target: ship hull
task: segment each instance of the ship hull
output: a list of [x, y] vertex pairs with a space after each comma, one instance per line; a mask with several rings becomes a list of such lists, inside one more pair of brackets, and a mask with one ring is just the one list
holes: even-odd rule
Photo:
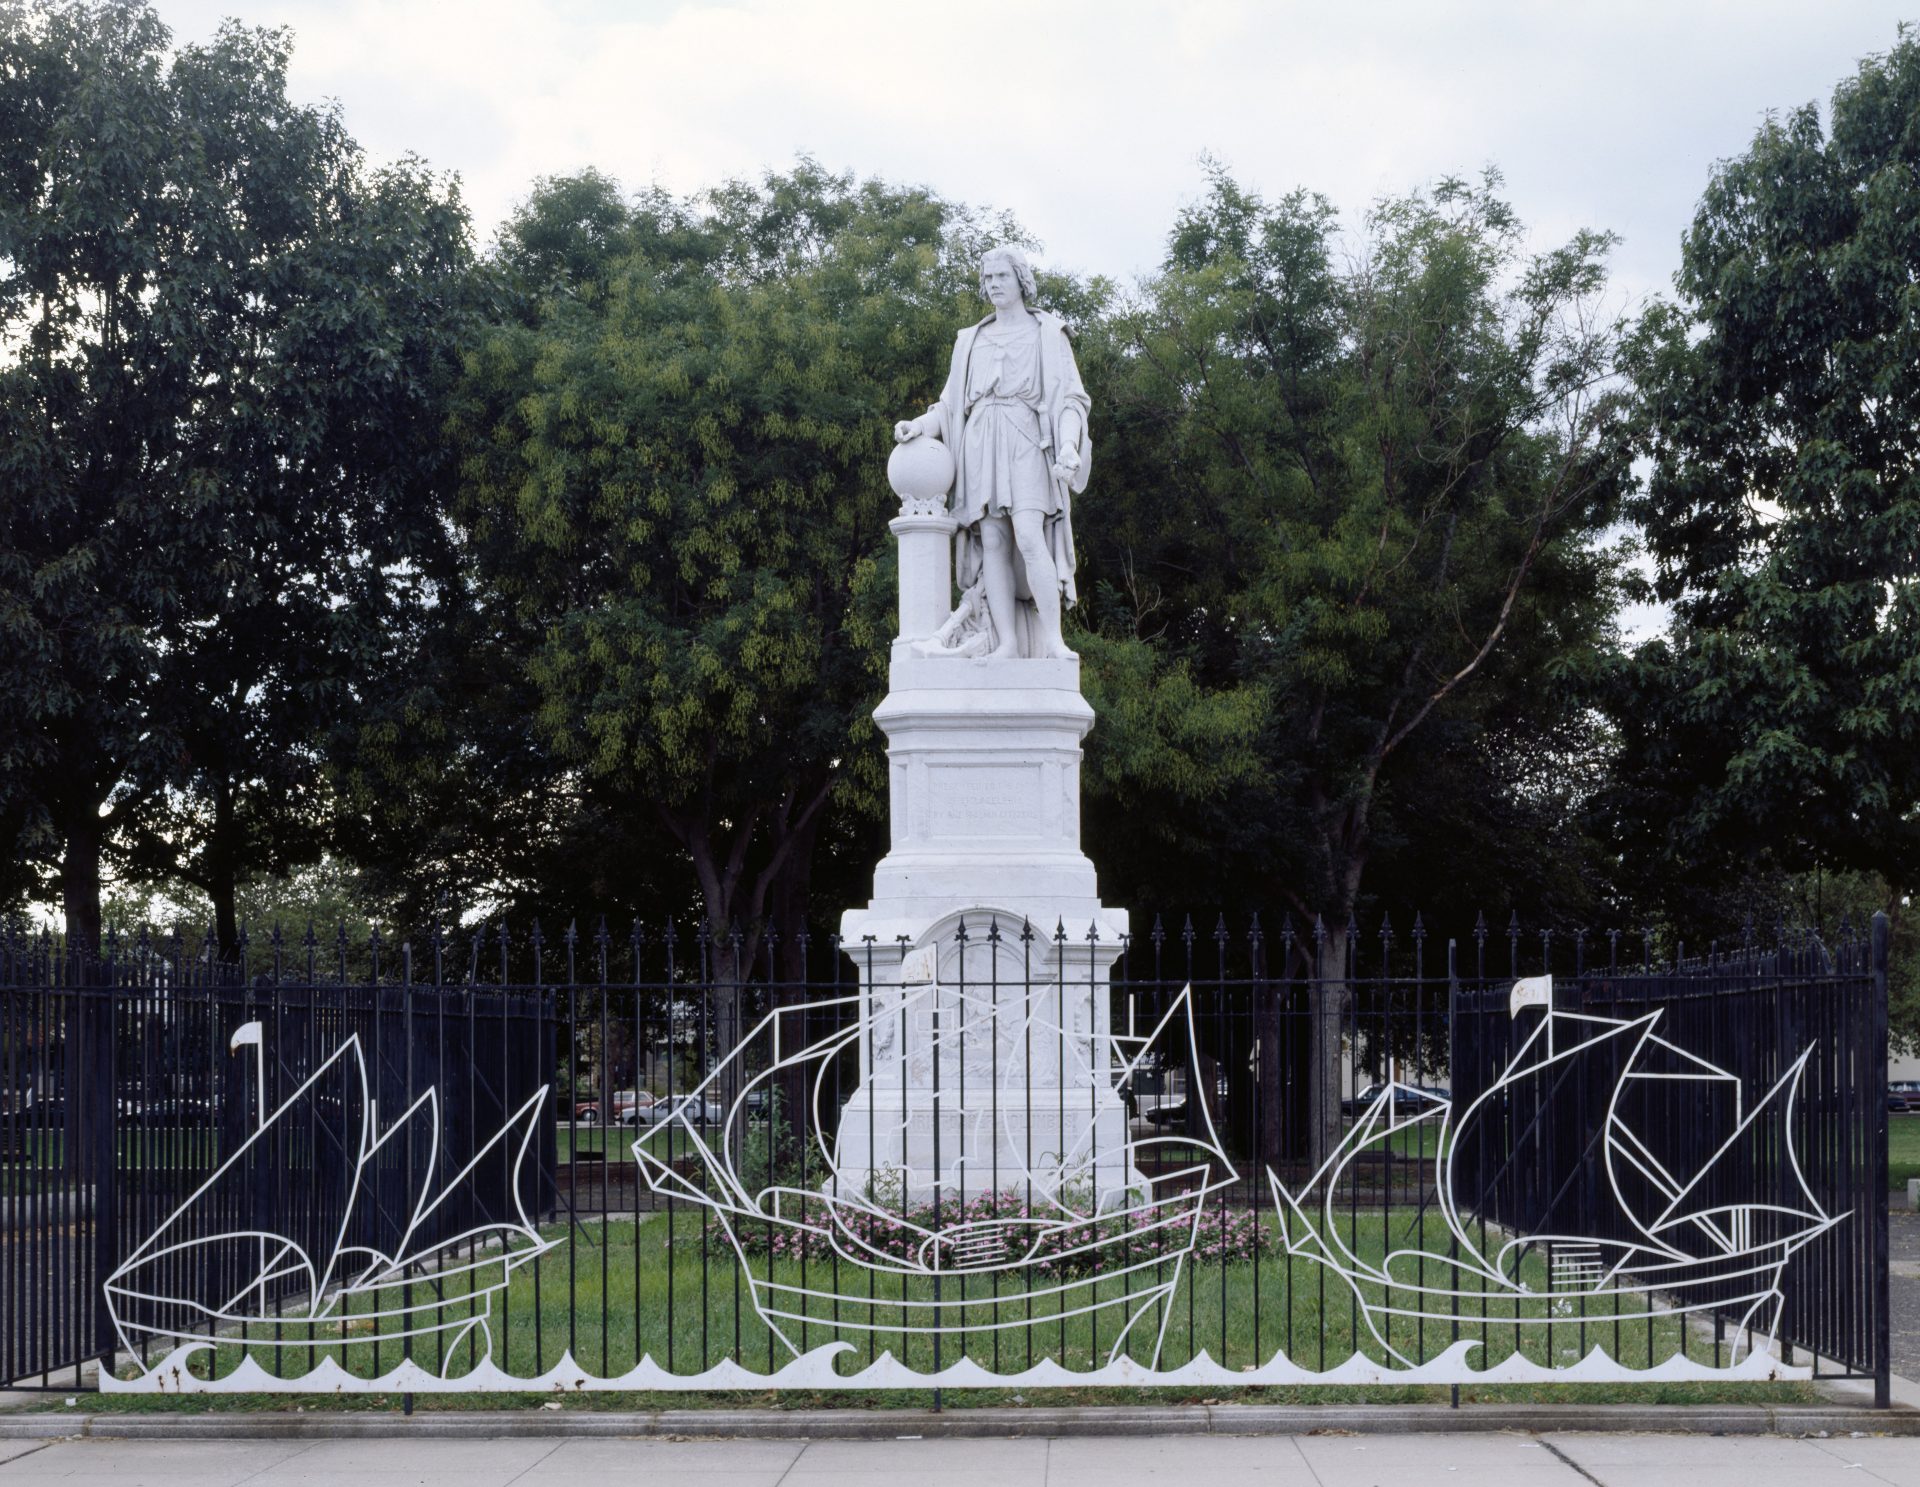
[[1778, 1296], [1781, 1274], [1791, 1254], [1791, 1245], [1769, 1245], [1766, 1252], [1653, 1264], [1590, 1287], [1519, 1290], [1465, 1267], [1454, 1270], [1442, 1256], [1424, 1256], [1425, 1266], [1437, 1284], [1418, 1284], [1400, 1276], [1389, 1282], [1360, 1278], [1361, 1305], [1380, 1322], [1395, 1318], [1442, 1322], [1470, 1319], [1519, 1326], [1554, 1326], [1577, 1320], [1641, 1319], [1704, 1312], [1735, 1312]]
[[[755, 1308], [767, 1325], [790, 1344], [798, 1344], [804, 1328], [823, 1327], [839, 1332], [985, 1337], [1022, 1328], [1086, 1318], [1094, 1337], [1110, 1341], [1113, 1356], [1136, 1340], [1157, 1351], [1163, 1307], [1179, 1284], [1183, 1263], [1192, 1250], [1206, 1192], [1195, 1188], [1138, 1205], [1125, 1220], [1088, 1221], [1052, 1228], [1050, 1253], [1038, 1256], [1009, 1255], [998, 1262], [948, 1268], [893, 1263], [857, 1243], [857, 1214], [835, 1204], [836, 1223], [827, 1229], [723, 1211], [719, 1221], [739, 1256]], [[762, 1230], [773, 1224], [827, 1240], [832, 1252], [801, 1267], [789, 1260], [775, 1268], [741, 1244], [736, 1224]], [[939, 1244], [958, 1229], [929, 1241]]]
[[465, 1260], [408, 1279], [392, 1278], [345, 1286], [329, 1294], [324, 1310], [317, 1314], [259, 1312], [242, 1314], [231, 1306], [216, 1309], [177, 1299], [143, 1295], [125, 1285], [109, 1286], [109, 1303], [122, 1343], [139, 1356], [156, 1347], [165, 1352], [181, 1345], [223, 1346], [244, 1343], [247, 1350], [298, 1350], [395, 1345], [437, 1337], [453, 1342], [490, 1318], [494, 1298], [506, 1290], [515, 1271], [552, 1246]]

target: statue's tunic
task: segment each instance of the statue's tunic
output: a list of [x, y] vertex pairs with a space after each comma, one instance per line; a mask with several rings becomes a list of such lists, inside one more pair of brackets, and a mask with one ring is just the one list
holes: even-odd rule
[[[1003, 334], [994, 315], [959, 332], [944, 393], [930, 411], [938, 423], [937, 433], [954, 453], [955, 479], [948, 510], [962, 524], [956, 535], [956, 576], [963, 592], [979, 580], [981, 563], [979, 523], [984, 516], [1031, 510], [1044, 514], [1046, 534], [1066, 604], [1077, 602], [1070, 497], [1085, 489], [1091, 457], [1087, 415], [1090, 407], [1062, 321], [1045, 311], [1034, 311], [1032, 323]], [[1053, 475], [1055, 437], [1070, 409], [1077, 412], [1079, 465], [1070, 481]], [[1017, 569], [1020, 592], [1026, 593], [1024, 573]]]
[[996, 324], [980, 328], [967, 368], [965, 428], [959, 455], [966, 465], [970, 510], [955, 514], [968, 525], [984, 516], [1026, 511], [1057, 515], [1060, 503], [1054, 490], [1042, 421], [1039, 357], [1040, 326], [1035, 322], [1007, 333]]

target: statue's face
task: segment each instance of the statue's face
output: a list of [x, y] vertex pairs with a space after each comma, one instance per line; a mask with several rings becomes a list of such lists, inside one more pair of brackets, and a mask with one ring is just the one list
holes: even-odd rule
[[1019, 279], [1011, 264], [1003, 257], [992, 257], [981, 263], [980, 278], [983, 293], [997, 311], [1020, 305], [1022, 297]]

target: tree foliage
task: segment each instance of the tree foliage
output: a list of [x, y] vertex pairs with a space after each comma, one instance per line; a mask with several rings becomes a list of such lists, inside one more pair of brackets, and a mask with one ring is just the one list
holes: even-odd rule
[[[1113, 353], [1089, 361], [1103, 375], [1119, 453], [1110, 459], [1087, 546], [1099, 580], [1093, 622], [1111, 641], [1093, 653], [1105, 692], [1199, 689], [1233, 747], [1189, 751], [1198, 772], [1190, 791], [1217, 862], [1208, 884], [1342, 924], [1360, 902], [1365, 873], [1383, 839], [1406, 843], [1449, 780], [1475, 807], [1528, 794], [1525, 761], [1569, 742], [1562, 708], [1609, 638], [1615, 557], [1595, 540], [1615, 510], [1624, 471], [1611, 430], [1614, 327], [1595, 314], [1609, 239], [1587, 232], [1549, 253], [1529, 254], [1494, 179], [1378, 203], [1347, 259], [1332, 206], [1307, 192], [1266, 203], [1217, 170], [1210, 193], [1176, 224], [1161, 271], [1112, 327]], [[1103, 756], [1093, 776], [1111, 800], [1126, 800], [1126, 759], [1150, 758], [1121, 726], [1092, 744]], [[1114, 638], [1149, 647], [1158, 661], [1110, 661]]]
[[458, 196], [415, 163], [370, 170], [333, 111], [301, 107], [286, 98], [287, 35], [226, 25], [211, 44], [174, 49], [152, 9], [133, 0], [40, 0], [6, 5], [0, 48], [0, 334], [0, 630], [0, 816], [29, 864], [58, 864], [70, 930], [97, 935], [103, 858], [140, 875], [185, 878], [211, 893], [229, 944], [239, 876], [314, 855], [321, 810], [317, 737], [343, 692], [369, 604], [436, 543], [437, 388], [459, 333], [469, 250]]
[[1619, 677], [1614, 709], [1626, 751], [1609, 810], [1634, 864], [1666, 885], [1749, 872], [1757, 861], [1787, 871], [1819, 865], [1882, 875], [1897, 897], [1920, 876], [1920, 320], [1920, 40], [1906, 31], [1891, 53], [1867, 60], [1835, 93], [1827, 127], [1813, 104], [1767, 120], [1746, 153], [1717, 168], [1685, 238], [1676, 300], [1651, 309], [1634, 338], [1640, 442], [1652, 471], [1633, 507], [1655, 564], [1652, 591], [1673, 610], [1671, 634], [1641, 648]]
[[891, 420], [932, 399], [955, 326], [975, 316], [971, 285], [984, 226], [932, 195], [828, 174], [805, 161], [793, 171], [679, 200], [654, 190], [629, 201], [598, 175], [544, 183], [502, 237], [500, 263], [527, 291], [524, 316], [497, 328], [471, 353], [451, 424], [464, 475], [457, 512], [472, 565], [522, 639], [507, 660], [530, 688], [537, 738], [571, 779], [629, 804], [691, 868], [711, 930], [756, 935], [769, 916], [802, 906], [815, 847], [834, 814], [876, 815], [884, 783], [870, 713], [884, 688], [886, 644], [893, 632], [892, 496], [884, 478]]

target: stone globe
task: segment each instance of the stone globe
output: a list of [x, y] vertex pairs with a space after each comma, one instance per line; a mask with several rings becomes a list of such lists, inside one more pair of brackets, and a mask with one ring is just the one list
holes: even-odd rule
[[943, 500], [952, 486], [955, 474], [954, 458], [943, 441], [924, 435], [896, 445], [889, 458], [887, 469], [888, 478], [894, 492], [905, 501], [927, 502]]

